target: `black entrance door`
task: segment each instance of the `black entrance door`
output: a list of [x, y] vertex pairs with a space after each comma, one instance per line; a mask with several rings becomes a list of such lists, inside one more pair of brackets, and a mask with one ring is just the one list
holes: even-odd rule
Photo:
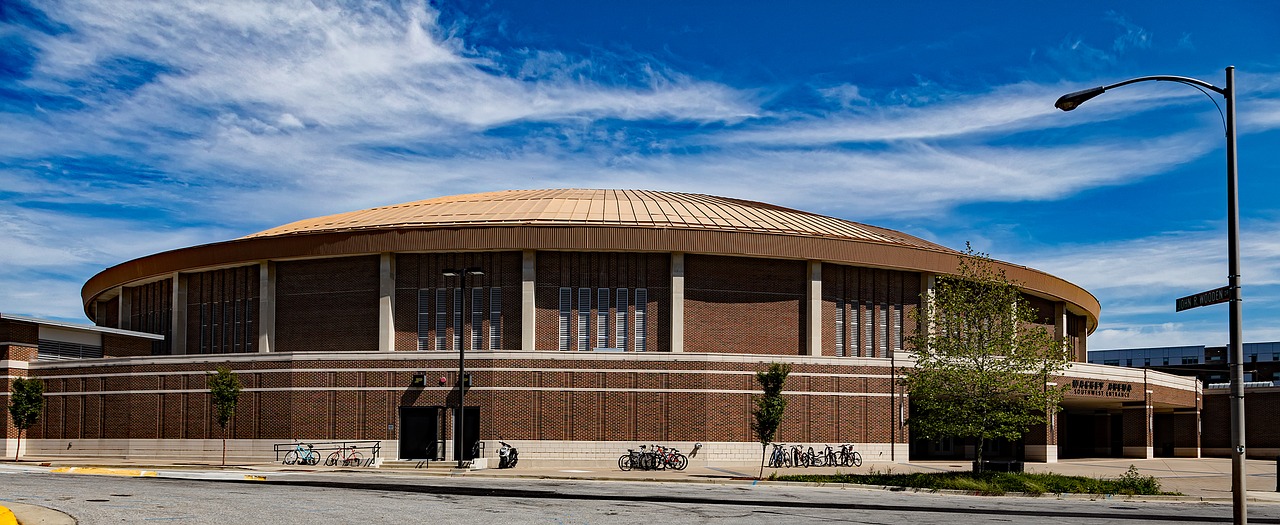
[[477, 456], [475, 448], [476, 444], [479, 440], [480, 414], [480, 407], [465, 407], [462, 436], [462, 443], [455, 442], [456, 450], [462, 451], [464, 460], [474, 459]]
[[433, 460], [439, 457], [437, 448], [440, 411], [439, 407], [400, 407], [400, 438], [399, 455], [400, 459], [429, 459]]

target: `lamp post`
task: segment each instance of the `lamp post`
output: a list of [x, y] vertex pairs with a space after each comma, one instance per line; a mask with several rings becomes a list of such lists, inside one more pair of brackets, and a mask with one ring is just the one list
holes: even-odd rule
[[1065, 111], [1071, 111], [1086, 101], [1114, 88], [1143, 81], [1169, 81], [1188, 85], [1221, 94], [1225, 101], [1225, 117], [1228, 213], [1228, 261], [1230, 373], [1232, 468], [1233, 506], [1234, 524], [1247, 524], [1245, 494], [1246, 480], [1244, 471], [1245, 439], [1242, 332], [1241, 321], [1241, 293], [1239, 263], [1239, 223], [1235, 102], [1234, 65], [1225, 68], [1225, 87], [1221, 88], [1194, 78], [1175, 76], [1146, 76], [1067, 94], [1058, 99], [1054, 106]]
[[[455, 457], [457, 461], [457, 468], [462, 470], [464, 461], [464, 449], [463, 438], [465, 414], [465, 392], [466, 388], [465, 373], [465, 350], [466, 344], [463, 327], [467, 324], [466, 312], [467, 298], [467, 276], [484, 276], [483, 270], [477, 266], [457, 269], [447, 269], [442, 271], [442, 277], [460, 277], [459, 289], [463, 293], [461, 322], [455, 328], [458, 334], [459, 345], [458, 368], [458, 411], [455, 420]], [[473, 326], [473, 330], [477, 328]]]

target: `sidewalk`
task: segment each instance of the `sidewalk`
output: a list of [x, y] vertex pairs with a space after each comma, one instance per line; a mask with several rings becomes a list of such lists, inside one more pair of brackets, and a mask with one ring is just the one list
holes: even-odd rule
[[[452, 462], [433, 463], [429, 468], [414, 468], [415, 463], [403, 462], [387, 468], [350, 468], [259, 463], [221, 466], [216, 463], [189, 462], [167, 463], [138, 459], [25, 457], [22, 461], [0, 461], [0, 465], [34, 467], [60, 473], [126, 476], [167, 476], [187, 477], [204, 472], [212, 479], [269, 479], [273, 474], [304, 475], [310, 473], [339, 473], [352, 476], [347, 482], [359, 483], [360, 477], [369, 475], [516, 478], [619, 481], [640, 481], [731, 484], [784, 483], [754, 480], [760, 467], [751, 465], [712, 465], [693, 463], [684, 471], [621, 471], [616, 465], [588, 464], [550, 466], [522, 464], [514, 469], [490, 469], [461, 471], [451, 468]], [[1142, 474], [1158, 477], [1163, 491], [1180, 492], [1184, 497], [1156, 497], [1149, 500], [1232, 502], [1231, 465], [1228, 458], [1163, 458], [1147, 460], [1121, 458], [1066, 460], [1055, 463], [1027, 463], [1027, 472], [1097, 477], [1118, 477], [1133, 464]], [[907, 463], [870, 462], [858, 468], [815, 468], [763, 469], [766, 480], [771, 474], [867, 473], [872, 471], [902, 473], [921, 472], [966, 471], [971, 467], [968, 461], [920, 461]], [[1280, 504], [1280, 492], [1276, 492], [1276, 462], [1264, 460], [1246, 461], [1248, 498], [1251, 503]], [[12, 525], [4, 511], [9, 509], [21, 524], [74, 525], [74, 519], [58, 511], [16, 502], [0, 502], [0, 525]], [[865, 490], [881, 490], [867, 486]]]

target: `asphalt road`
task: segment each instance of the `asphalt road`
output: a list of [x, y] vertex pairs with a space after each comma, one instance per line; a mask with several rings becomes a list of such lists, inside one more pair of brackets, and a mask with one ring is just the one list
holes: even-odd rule
[[[950, 524], [985, 523], [1103, 524], [1116, 523], [1231, 523], [1229, 505], [1179, 502], [1139, 503], [1102, 500], [1080, 501], [1039, 498], [958, 496], [819, 487], [736, 484], [673, 483], [420, 477], [358, 473], [274, 473], [259, 481], [245, 480], [243, 473], [223, 472], [161, 473], [185, 478], [164, 477], [148, 478], [51, 473], [40, 469], [0, 468], [0, 500], [47, 506], [73, 515], [81, 524], [134, 523], [237, 524], [261, 523], [318, 525], [340, 523], [372, 524], [413, 522], [467, 524], [522, 523], [577, 524], [783, 523]], [[1250, 522], [1280, 524], [1280, 505], [1251, 505]]]

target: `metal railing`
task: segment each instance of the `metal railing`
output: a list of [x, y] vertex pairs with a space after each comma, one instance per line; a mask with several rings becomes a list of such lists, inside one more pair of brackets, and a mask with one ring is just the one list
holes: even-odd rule
[[368, 451], [368, 457], [362, 458], [360, 466], [371, 466], [379, 456], [381, 445], [379, 440], [328, 441], [318, 441], [314, 442], [300, 440], [287, 443], [274, 443], [275, 461], [282, 461], [282, 457], [289, 452], [295, 450], [299, 444], [325, 456], [324, 452], [329, 452], [349, 450], [356, 451]]

